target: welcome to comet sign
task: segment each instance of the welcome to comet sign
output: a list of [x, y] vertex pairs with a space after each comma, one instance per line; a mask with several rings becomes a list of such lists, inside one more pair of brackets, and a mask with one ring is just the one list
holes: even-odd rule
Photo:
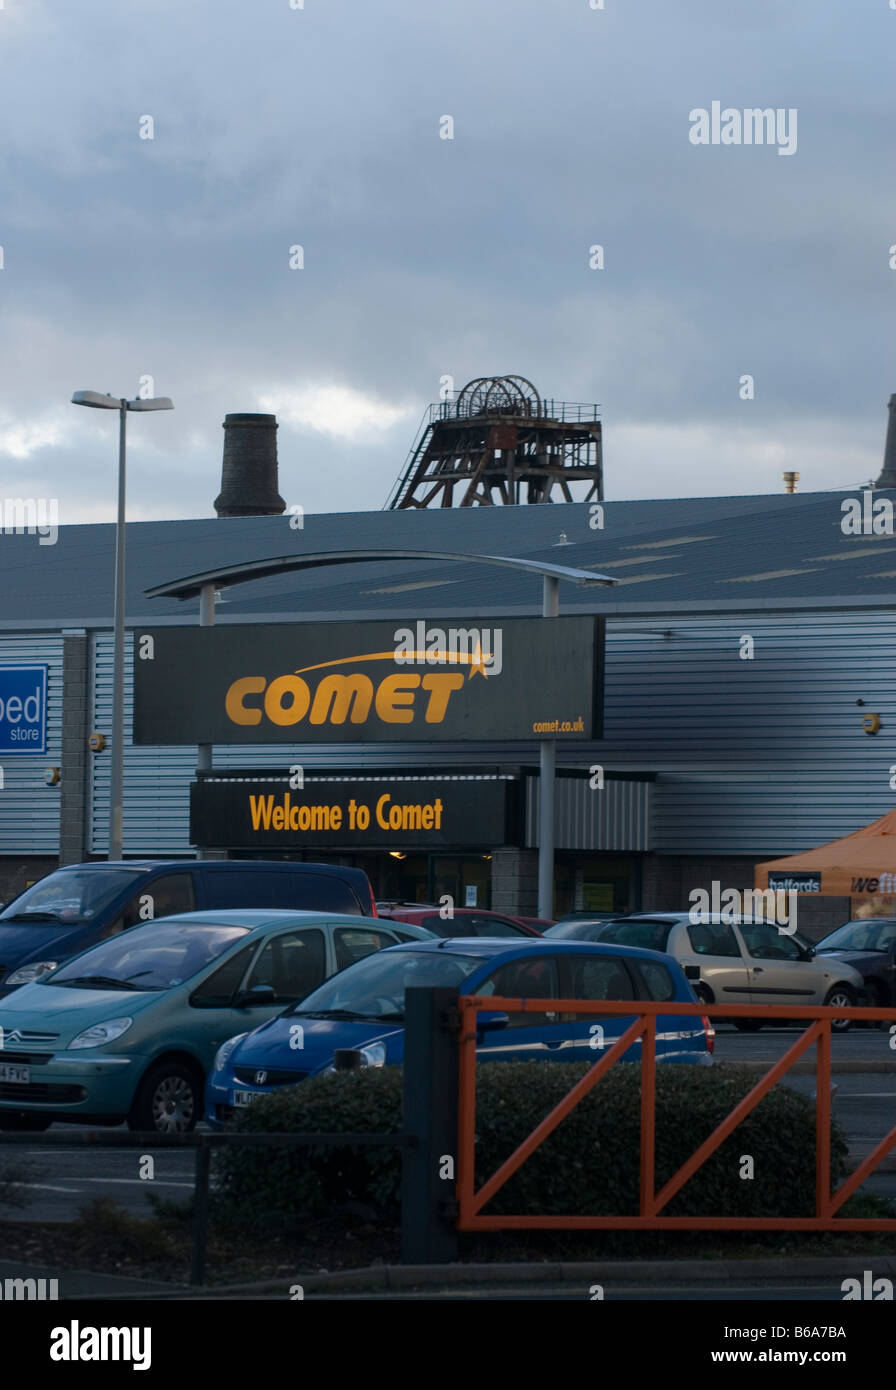
[[406, 623], [384, 622], [147, 628], [134, 631], [134, 744], [255, 744], [463, 740], [592, 739], [601, 735], [603, 683], [604, 621], [597, 617], [572, 615], [553, 619], [415, 620]]

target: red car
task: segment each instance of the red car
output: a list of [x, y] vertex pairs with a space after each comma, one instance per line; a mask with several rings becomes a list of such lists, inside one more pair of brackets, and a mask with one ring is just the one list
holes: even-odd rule
[[540, 938], [542, 933], [519, 918], [478, 908], [454, 908], [452, 917], [442, 917], [438, 906], [414, 904], [377, 902], [377, 916], [399, 922], [404, 921], [431, 931], [441, 937], [525, 937]]

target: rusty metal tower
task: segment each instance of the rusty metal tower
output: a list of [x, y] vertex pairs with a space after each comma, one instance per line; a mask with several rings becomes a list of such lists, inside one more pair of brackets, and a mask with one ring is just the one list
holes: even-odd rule
[[[429, 407], [405, 466], [386, 503], [387, 509], [422, 508], [432, 505], [453, 507], [457, 488], [459, 506], [603, 500], [601, 425], [597, 406], [542, 400], [532, 383], [520, 376], [477, 378], [449, 398]], [[573, 499], [569, 484], [584, 481], [589, 483], [586, 496]], [[560, 500], [551, 496], [559, 488]]]

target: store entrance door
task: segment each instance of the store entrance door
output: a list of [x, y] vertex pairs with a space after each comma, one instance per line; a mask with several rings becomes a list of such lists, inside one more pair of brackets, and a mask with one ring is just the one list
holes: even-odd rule
[[366, 864], [378, 900], [420, 902], [441, 905], [442, 898], [449, 898], [454, 907], [491, 907], [491, 856], [486, 854], [402, 854], [393, 852], [380, 855], [377, 874]]

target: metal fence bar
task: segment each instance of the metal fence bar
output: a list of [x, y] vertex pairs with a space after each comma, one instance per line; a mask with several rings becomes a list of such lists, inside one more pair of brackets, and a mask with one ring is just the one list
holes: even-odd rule
[[740, 1123], [758, 1104], [790, 1067], [818, 1038], [820, 1024], [815, 1023], [803, 1035], [747, 1094], [744, 1098], [665, 1185], [656, 1198], [656, 1214], [660, 1212], [693, 1175]]
[[480, 1210], [565, 1117], [594, 1086], [613, 1064], [644, 1031], [644, 1020], [637, 1019], [609, 1050], [590, 1069], [534, 1130], [516, 1149], [491, 1178], [476, 1192], [470, 1212], [474, 1215]]
[[[836, 1019], [896, 1021], [895, 1008], [792, 1005], [715, 1005], [646, 1001], [537, 1000], [463, 996], [458, 1000], [463, 1020], [459, 1052], [460, 1078], [458, 1168], [459, 1230], [578, 1229], [896, 1231], [896, 1218], [848, 1218], [834, 1214], [896, 1145], [896, 1125], [834, 1194], [830, 1191], [831, 1061], [831, 1022]], [[475, 1010], [545, 1013], [547, 1001], [552, 1012], [630, 1017], [635, 1007], [640, 1018], [563, 1098], [478, 1192], [474, 1192], [475, 1088]], [[480, 1210], [638, 1035], [642, 1035], [640, 1199], [639, 1216], [487, 1216]], [[804, 1020], [811, 1024], [661, 1190], [654, 1194], [656, 1019], [659, 1014], [716, 1018], [760, 1018], [766, 1022]], [[816, 1214], [812, 1217], [667, 1217], [659, 1212], [813, 1043], [816, 1047]]]
[[820, 1218], [831, 1217], [831, 1176], [830, 1167], [831, 1145], [831, 1020], [826, 1018], [817, 1024], [816, 1073], [816, 1215]]
[[[831, 1214], [837, 1211], [848, 1198], [852, 1195], [868, 1176], [896, 1145], [896, 1125], [889, 1132], [836, 1191], [831, 1199]], [[839, 1218], [837, 1222], [838, 1227], [842, 1224]]]
[[475, 1191], [476, 1043], [476, 1014], [462, 1007], [463, 1001], [459, 996], [460, 1026], [458, 1034], [458, 1133], [457, 1156], [458, 1178], [456, 1185], [456, 1195], [459, 1209], [458, 1229], [465, 1229], [465, 1215], [475, 1213]]
[[655, 1176], [655, 1087], [656, 1065], [656, 1016], [648, 1016], [645, 1020], [641, 1048], [640, 1179], [639, 1211], [641, 1215], [652, 1216], [656, 1214]]
[[878, 1233], [896, 1230], [896, 1218], [859, 1218], [837, 1217], [821, 1219], [815, 1216], [800, 1218], [756, 1217], [736, 1218], [707, 1217], [577, 1216], [477, 1216], [465, 1229], [473, 1231], [500, 1230], [577, 1230], [722, 1231], [858, 1231]]
[[200, 1142], [196, 1150], [194, 1186], [194, 1203], [192, 1249], [190, 1284], [199, 1285], [204, 1281], [207, 1243], [211, 1147]]
[[183, 1134], [159, 1134], [155, 1132], [107, 1131], [101, 1129], [69, 1133], [59, 1132], [54, 1134], [24, 1131], [0, 1131], [0, 1144], [17, 1144], [26, 1143], [30, 1146], [122, 1148], [146, 1147], [155, 1148], [179, 1147], [183, 1148], [228, 1146], [251, 1147], [332, 1146], [336, 1147], [371, 1146], [414, 1147], [419, 1141], [415, 1134], [400, 1132], [253, 1133], [249, 1134], [224, 1132], [220, 1133], [191, 1132]]
[[403, 1149], [401, 1195], [401, 1259], [404, 1264], [449, 1263], [457, 1259], [456, 1203], [454, 1189], [456, 1177], [458, 1093], [457, 1026], [457, 987], [409, 987], [405, 994], [405, 1035], [403, 1081], [403, 1109], [405, 1126], [419, 1137], [419, 1145]]

